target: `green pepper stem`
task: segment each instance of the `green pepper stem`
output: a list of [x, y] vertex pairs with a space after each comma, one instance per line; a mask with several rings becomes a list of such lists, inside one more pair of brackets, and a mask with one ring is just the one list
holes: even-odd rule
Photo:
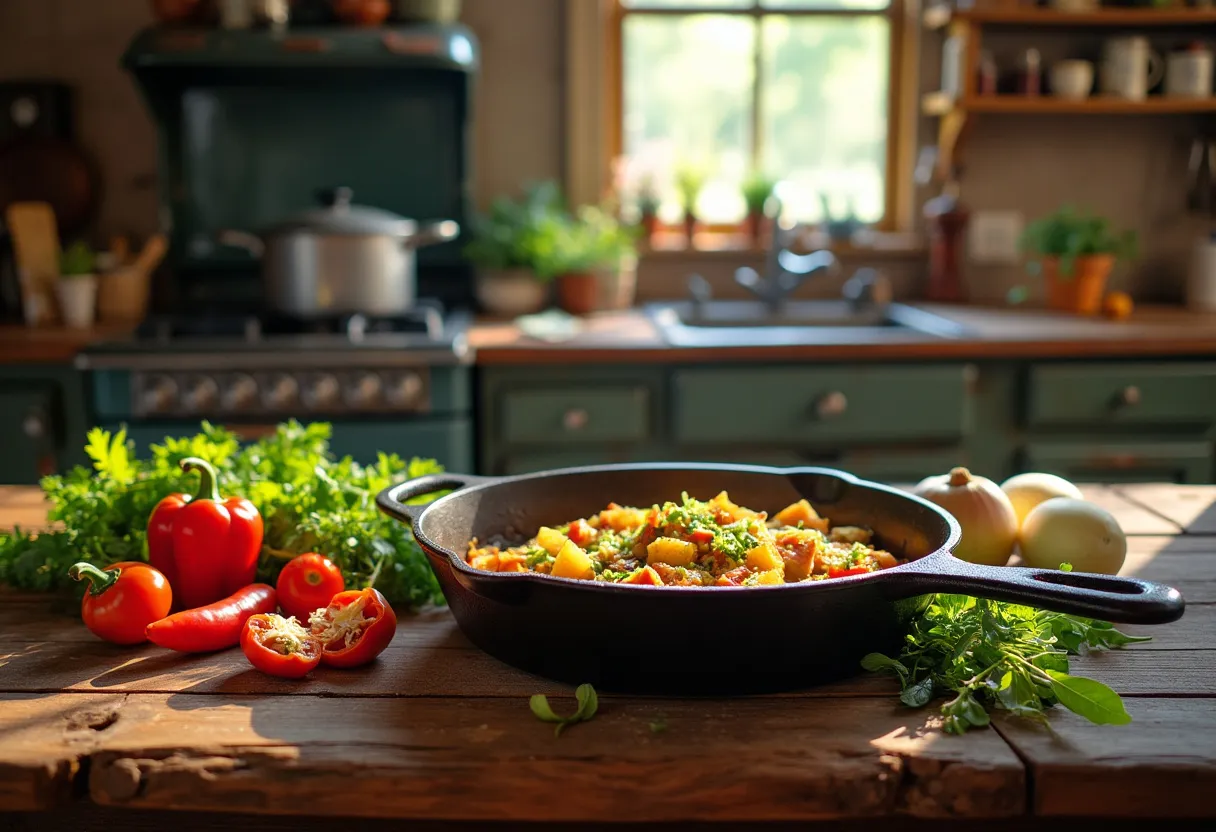
[[193, 500], [210, 500], [214, 502], [220, 502], [217, 480], [217, 473], [214, 467], [204, 459], [192, 457], [181, 460], [180, 467], [184, 472], [197, 471], [200, 475], [199, 488]]
[[120, 569], [103, 570], [87, 562], [78, 562], [68, 569], [68, 576], [74, 580], [87, 580], [90, 585], [89, 593], [95, 596], [99, 595], [115, 583], [121, 573]]

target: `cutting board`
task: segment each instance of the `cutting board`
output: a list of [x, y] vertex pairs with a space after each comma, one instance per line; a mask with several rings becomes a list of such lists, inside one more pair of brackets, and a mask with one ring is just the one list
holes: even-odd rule
[[54, 211], [48, 203], [40, 202], [11, 203], [6, 210], [6, 222], [12, 239], [14, 257], [20, 278], [26, 323], [35, 326], [51, 325], [59, 319], [55, 295], [55, 285], [59, 276], [61, 248]]

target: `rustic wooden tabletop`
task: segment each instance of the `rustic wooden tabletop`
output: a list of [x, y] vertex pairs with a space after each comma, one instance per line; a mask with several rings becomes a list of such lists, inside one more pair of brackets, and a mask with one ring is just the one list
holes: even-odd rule
[[[570, 688], [501, 665], [466, 642], [446, 609], [403, 617], [395, 641], [376, 664], [357, 671], [317, 671], [305, 681], [278, 680], [253, 671], [237, 650], [187, 658], [153, 647], [121, 648], [101, 642], [43, 596], [0, 593], [0, 829], [235, 828], [279, 829], [288, 823], [265, 815], [293, 815], [292, 830], [333, 825], [331, 817], [376, 816], [483, 827], [487, 821], [559, 821], [584, 827], [594, 821], [818, 821], [828, 828], [858, 828], [883, 816], [885, 828], [1028, 828], [1064, 827], [1080, 816], [1179, 819], [1216, 815], [1216, 487], [1139, 485], [1088, 488], [1087, 496], [1112, 510], [1131, 537], [1125, 573], [1174, 584], [1189, 602], [1185, 616], [1174, 625], [1125, 629], [1154, 636], [1153, 642], [1075, 661], [1076, 670], [1103, 680], [1124, 696], [1132, 724], [1100, 728], [1061, 710], [1051, 715], [1051, 731], [998, 716], [992, 728], [954, 737], [937, 731], [933, 708], [916, 711], [900, 706], [889, 679], [867, 675], [796, 694], [730, 699], [602, 697], [599, 715], [558, 737], [528, 712], [530, 694], [570, 697]], [[34, 489], [0, 488], [0, 527], [41, 522], [43, 507]]]

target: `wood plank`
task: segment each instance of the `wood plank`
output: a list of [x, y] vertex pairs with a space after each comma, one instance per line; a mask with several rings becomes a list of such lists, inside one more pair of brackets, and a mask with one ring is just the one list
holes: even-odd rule
[[1216, 486], [1197, 486], [1166, 484], [1136, 484], [1113, 487], [1117, 492], [1129, 501], [1167, 519], [1190, 534], [1201, 535], [1216, 535]]
[[41, 489], [33, 486], [12, 486], [0, 485], [0, 531], [6, 531], [16, 527], [29, 531], [39, 530], [47, 527], [47, 516], [50, 506]]
[[1211, 540], [1199, 537], [1131, 537], [1128, 542], [1128, 554], [1120, 574], [1161, 582], [1180, 590], [1188, 605], [1216, 603], [1216, 548]]
[[1116, 517], [1126, 535], [1175, 535], [1181, 533], [1182, 527], [1161, 514], [1150, 509], [1142, 503], [1133, 501], [1113, 486], [1083, 484], [1078, 486], [1086, 500], [1104, 508]]
[[78, 770], [81, 758], [95, 748], [99, 736], [112, 722], [125, 697], [113, 694], [95, 697], [49, 696], [18, 694], [0, 694], [0, 811], [29, 811], [42, 810], [65, 801], [70, 795], [72, 780]]
[[1216, 793], [1216, 699], [1133, 699], [1125, 702], [1134, 722], [1123, 726], [1096, 726], [1071, 713], [1056, 708], [1050, 718], [1051, 731], [1003, 715], [993, 723], [1030, 767], [1033, 783], [1033, 810], [1036, 815], [1092, 815], [1098, 806], [1105, 815], [1127, 817], [1211, 817], [1213, 812], [1212, 794]]
[[1024, 810], [1025, 788], [1022, 765], [994, 731], [946, 739], [922, 715], [885, 700], [602, 700], [598, 717], [557, 737], [530, 714], [526, 701], [493, 699], [342, 700], [318, 697], [220, 697], [133, 695], [93, 756], [89, 777], [90, 796], [100, 804], [207, 811], [222, 808], [260, 813], [297, 813], [305, 793], [310, 814], [516, 820], [788, 820], [901, 813], [927, 817], [1006, 817]]

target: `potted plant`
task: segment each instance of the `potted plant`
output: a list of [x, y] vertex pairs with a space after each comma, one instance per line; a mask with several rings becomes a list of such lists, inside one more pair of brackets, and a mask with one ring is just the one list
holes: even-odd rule
[[487, 214], [473, 221], [472, 238], [464, 253], [477, 268], [475, 293], [483, 309], [492, 314], [514, 317], [538, 311], [546, 305], [553, 274], [541, 274], [551, 233], [549, 219], [564, 213], [559, 192], [554, 182], [529, 185], [521, 199], [501, 198], [495, 200]]
[[692, 248], [697, 224], [696, 208], [698, 199], [704, 187], [707, 177], [703, 168], [689, 164], [684, 164], [676, 172], [676, 186], [684, 216], [684, 223], [688, 246]]
[[753, 245], [759, 245], [763, 230], [765, 214], [765, 207], [776, 186], [776, 181], [757, 171], [748, 177], [742, 185], [742, 193], [746, 205], [747, 213], [745, 224], [748, 236]]
[[1115, 232], [1107, 218], [1074, 212], [1071, 208], [1065, 207], [1029, 224], [1022, 238], [1022, 249], [1035, 257], [1038, 268], [1044, 279], [1049, 307], [1088, 315], [1096, 314], [1100, 311], [1107, 281], [1114, 265], [1118, 260], [1135, 258], [1137, 251], [1136, 233], [1129, 231]]
[[648, 245], [652, 243], [658, 229], [658, 211], [661, 203], [653, 178], [648, 176], [639, 185], [637, 198], [641, 229]]
[[[556, 279], [559, 304], [568, 313], [580, 315], [587, 314], [604, 305], [620, 306], [621, 295], [631, 295], [632, 281], [628, 281], [636, 262], [635, 231], [619, 222], [610, 212], [598, 207], [582, 207], [575, 216], [562, 212], [545, 217], [538, 229], [537, 249], [541, 254], [537, 264], [538, 274]], [[604, 295], [616, 295], [605, 304]]]
[[98, 284], [95, 266], [95, 254], [85, 242], [78, 241], [62, 253], [60, 260], [60, 277], [57, 283], [57, 293], [62, 317], [67, 326], [77, 328], [87, 328], [93, 324]]

